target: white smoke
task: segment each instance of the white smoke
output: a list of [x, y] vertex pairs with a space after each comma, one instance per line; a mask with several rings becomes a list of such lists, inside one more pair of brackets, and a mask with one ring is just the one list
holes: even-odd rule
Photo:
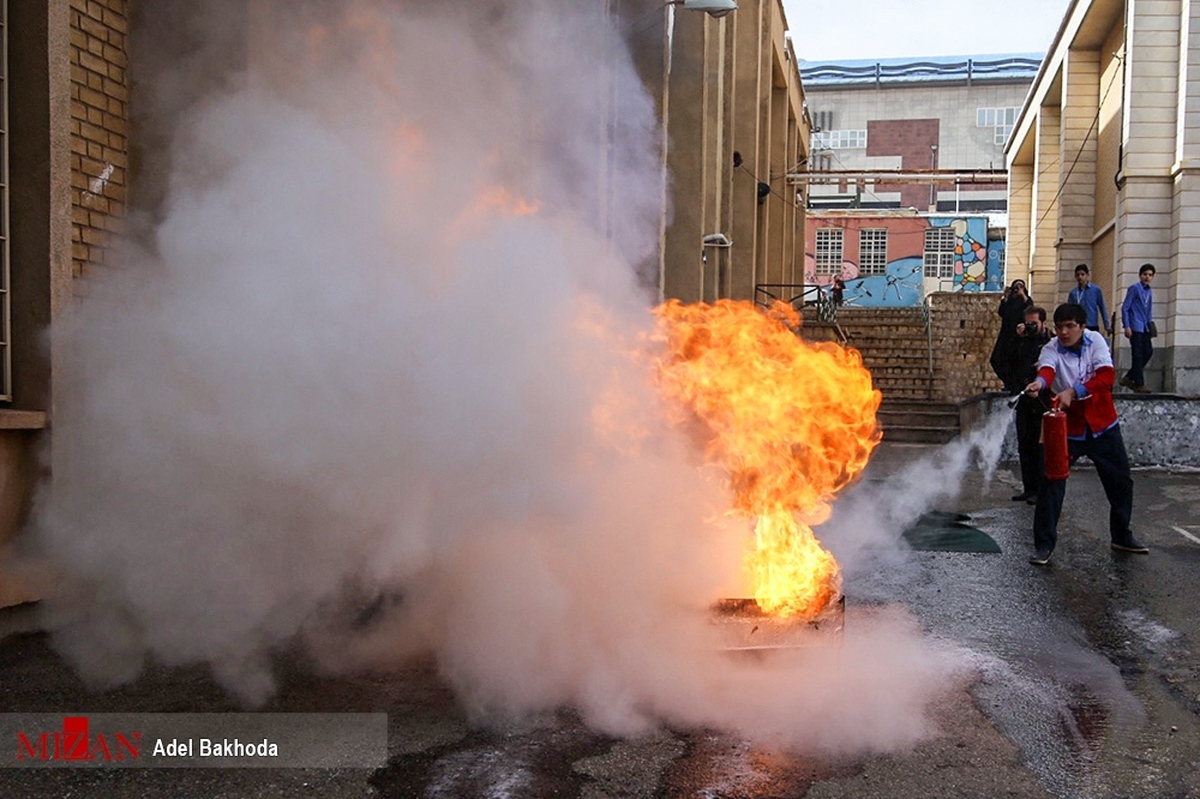
[[848, 577], [855, 575], [860, 568], [871, 569], [881, 560], [897, 555], [896, 545], [900, 534], [941, 503], [959, 497], [969, 472], [978, 470], [982, 474], [985, 487], [992, 481], [1001, 456], [1006, 433], [1012, 422], [1013, 410], [1000, 407], [987, 416], [974, 429], [919, 458], [911, 460], [884, 479], [856, 485], [835, 506], [833, 516], [817, 532], [837, 557]]
[[712, 725], [786, 743], [846, 751], [907, 745], [930, 731], [924, 707], [958, 668], [898, 610], [866, 614], [841, 647], [757, 664], [716, 652], [706, 608], [737, 585], [747, 530], [720, 520], [730, 497], [683, 435], [664, 424], [647, 352], [649, 296], [635, 275], [656, 244], [660, 185], [653, 107], [597, 3], [455, 2], [281, 4], [270, 19], [251, 19], [245, 73], [223, 74], [208, 93], [158, 126], [170, 144], [169, 175], [150, 244], [93, 281], [74, 315], [54, 331], [68, 362], [54, 416], [54, 477], [38, 503], [37, 534], [77, 579], [61, 600], [56, 645], [95, 683], [132, 680], [149, 657], [164, 664], [209, 663], [222, 684], [251, 704], [273, 691], [270, 656], [278, 647], [302, 639], [326, 668], [386, 665], [429, 650], [472, 712], [518, 714], [571, 705], [601, 729], [626, 733], [660, 722]]

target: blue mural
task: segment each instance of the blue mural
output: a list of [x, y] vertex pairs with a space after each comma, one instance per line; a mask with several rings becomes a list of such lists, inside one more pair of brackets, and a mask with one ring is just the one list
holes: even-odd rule
[[1006, 257], [1006, 241], [1002, 239], [988, 240], [988, 256], [987, 279], [985, 290], [990, 291], [1002, 291], [1007, 283], [1005, 271]]
[[[953, 229], [955, 237], [955, 250], [953, 291], [1000, 291], [1004, 289], [1003, 242], [989, 242], [987, 236], [987, 220], [983, 217], [928, 217], [931, 228], [948, 227]], [[993, 248], [993, 243], [999, 247]]]
[[860, 277], [845, 281], [845, 287], [843, 304], [847, 306], [902, 307], [920, 305], [923, 298], [923, 261], [921, 257], [908, 257], [888, 262], [885, 274]]
[[[864, 214], [843, 218], [819, 218], [808, 226], [806, 242], [805, 282], [827, 292], [835, 275], [825, 271], [818, 275], [813, 251], [817, 228], [838, 228], [845, 231], [844, 240], [854, 242], [865, 228], [887, 228], [887, 253], [894, 258], [888, 261], [882, 274], [861, 275], [854, 244], [841, 264], [840, 275], [845, 285], [843, 304], [849, 306], [872, 307], [900, 307], [920, 305], [926, 293], [933, 291], [1002, 291], [1005, 284], [1005, 244], [1003, 240], [988, 240], [988, 219], [983, 215], [913, 216], [875, 216]], [[953, 232], [952, 250], [941, 250], [942, 276], [924, 276], [925, 248], [928, 244], [927, 233], [930, 229], [947, 229]], [[939, 237], [939, 246], [951, 246], [948, 237]]]

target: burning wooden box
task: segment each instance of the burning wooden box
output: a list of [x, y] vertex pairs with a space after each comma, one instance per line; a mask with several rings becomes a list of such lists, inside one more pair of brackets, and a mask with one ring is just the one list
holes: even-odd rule
[[718, 631], [722, 649], [730, 651], [744, 651], [786, 649], [810, 646], [841, 646], [845, 614], [845, 599], [843, 595], [812, 619], [805, 619], [797, 616], [781, 617], [765, 613], [753, 598], [728, 598], [720, 600], [712, 606], [711, 623]]

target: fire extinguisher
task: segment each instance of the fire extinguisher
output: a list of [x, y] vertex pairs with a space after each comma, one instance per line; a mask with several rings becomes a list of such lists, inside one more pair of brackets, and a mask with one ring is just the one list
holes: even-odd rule
[[1042, 433], [1046, 479], [1051, 480], [1065, 480], [1069, 475], [1070, 462], [1067, 438], [1067, 415], [1060, 407], [1056, 397], [1049, 411], [1042, 415]]

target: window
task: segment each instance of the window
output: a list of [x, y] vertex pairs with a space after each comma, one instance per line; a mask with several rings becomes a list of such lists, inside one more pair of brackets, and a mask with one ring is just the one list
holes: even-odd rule
[[990, 127], [994, 128], [993, 140], [996, 145], [1004, 145], [1014, 125], [1020, 109], [1016, 107], [1004, 107], [1000, 108], [977, 108], [977, 127]]
[[811, 146], [813, 150], [836, 149], [846, 149], [865, 148], [867, 144], [867, 130], [832, 130], [826, 131], [822, 130], [812, 133]]
[[940, 278], [952, 278], [954, 273], [955, 252], [957, 243], [954, 231], [950, 227], [929, 228], [925, 232], [923, 265], [925, 277]]
[[882, 275], [886, 273], [887, 257], [887, 229], [861, 229], [859, 236], [860, 253], [859, 260], [860, 275]]
[[826, 227], [817, 229], [815, 243], [815, 267], [817, 274], [840, 274], [843, 261], [843, 230], [839, 228]]
[[12, 400], [11, 368], [10, 277], [9, 183], [8, 83], [7, 63], [8, 51], [7, 0], [0, 0], [0, 400]]

